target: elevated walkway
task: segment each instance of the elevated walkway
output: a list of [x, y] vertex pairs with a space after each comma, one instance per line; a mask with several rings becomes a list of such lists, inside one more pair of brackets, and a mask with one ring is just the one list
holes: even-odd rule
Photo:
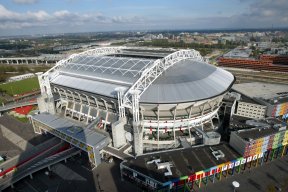
[[50, 168], [50, 166], [60, 162], [67, 159], [68, 158], [78, 154], [82, 152], [78, 149], [74, 148], [70, 148], [66, 150], [59, 153], [57, 153], [51, 156], [46, 157], [36, 163], [35, 162], [28, 164], [30, 165], [24, 165], [26, 166], [18, 169], [20, 170], [16, 170], [14, 174], [11, 176], [7, 176], [1, 179], [0, 180], [0, 191], [10, 186], [13, 186], [13, 184], [26, 177], [29, 176], [33, 179], [32, 174], [36, 172], [45, 168], [51, 169]]
[[11, 104], [8, 104], [0, 107], [0, 113], [3, 112], [16, 108], [30, 105], [35, 105], [37, 104], [37, 100], [33, 101], [31, 101], [19, 102]]
[[124, 160], [132, 157], [134, 156], [124, 153], [130, 146], [131, 148], [131, 145], [130, 144], [126, 144], [126, 145], [119, 149], [114, 148], [109, 146], [104, 147], [102, 151], [103, 152], [108, 154], [119, 159]]

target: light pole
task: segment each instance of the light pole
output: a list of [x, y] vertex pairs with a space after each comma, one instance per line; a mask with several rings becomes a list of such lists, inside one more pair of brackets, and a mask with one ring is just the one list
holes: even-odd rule
[[236, 189], [240, 187], [240, 186], [239, 182], [235, 181], [233, 181], [232, 184], [234, 188], [234, 190], [232, 191], [236, 192]]

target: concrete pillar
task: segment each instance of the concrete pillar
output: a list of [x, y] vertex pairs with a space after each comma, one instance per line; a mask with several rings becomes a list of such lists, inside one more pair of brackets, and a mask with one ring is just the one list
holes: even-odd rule
[[212, 129], [214, 130], [215, 127], [214, 126], [212, 118], [210, 118], [210, 121]]
[[46, 112], [48, 112], [52, 114], [55, 114], [56, 111], [55, 108], [53, 95], [52, 97], [50, 97], [46, 95], [41, 95], [41, 96], [37, 98], [37, 103], [39, 107], [39, 109], [41, 113]]
[[91, 108], [89, 104], [87, 115], [86, 124], [88, 124], [89, 120], [89, 119]]
[[135, 156], [140, 155], [144, 154], [143, 153], [143, 130], [139, 122], [134, 122], [133, 125], [134, 141], [134, 150]]
[[125, 117], [123, 118], [119, 118], [119, 121], [115, 121], [117, 122], [112, 123], [112, 131], [113, 145], [115, 148], [119, 148], [126, 144], [126, 142], [124, 126], [126, 122], [126, 118]]

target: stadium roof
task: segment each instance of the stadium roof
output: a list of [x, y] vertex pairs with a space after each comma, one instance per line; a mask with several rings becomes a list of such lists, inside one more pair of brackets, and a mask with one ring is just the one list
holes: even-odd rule
[[[125, 92], [154, 65], [157, 60], [152, 58], [130, 58], [127, 56], [118, 57], [116, 53], [109, 56], [81, 55], [79, 54], [58, 68], [58, 74], [50, 81], [54, 84], [80, 90], [86, 91], [92, 93], [115, 98], [117, 95], [115, 89], [122, 86]], [[231, 87], [234, 81], [234, 76], [230, 73], [224, 70], [192, 58], [186, 58], [184, 59], [175, 61], [174, 65], [165, 70], [143, 93], [140, 97], [140, 103], [170, 103], [189, 102], [198, 100], [202, 100], [214, 97], [223, 93]]]
[[207, 99], [216, 96], [225, 92], [231, 86], [234, 81], [234, 76], [230, 73], [224, 70], [203, 62], [195, 61], [191, 59], [187, 59], [178, 62], [159, 77], [143, 94], [140, 99], [140, 102], [153, 103], [166, 103], [185, 102], [201, 100]]

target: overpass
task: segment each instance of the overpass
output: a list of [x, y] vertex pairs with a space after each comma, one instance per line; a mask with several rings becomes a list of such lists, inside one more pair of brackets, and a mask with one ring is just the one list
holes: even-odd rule
[[17, 102], [16, 103], [8, 104], [0, 107], [0, 114], [6, 111], [16, 108], [30, 105], [35, 105], [37, 104], [37, 100], [35, 100], [31, 101]]
[[104, 147], [101, 151], [101, 152], [105, 153], [122, 160], [125, 160], [129, 158], [133, 157], [133, 156], [126, 153], [124, 152], [127, 150], [132, 146], [129, 144], [127, 144], [122, 147], [123, 148], [118, 149], [108, 146]]
[[22, 65], [35, 64], [33, 65], [44, 64], [48, 65], [51, 64], [57, 64], [55, 63], [66, 57], [65, 55], [55, 55], [51, 54], [53, 55], [44, 55], [36, 57], [18, 57], [4, 58], [0, 58], [0, 64], [5, 64], [18, 65]]
[[0, 191], [4, 190], [5, 189], [10, 186], [13, 187], [13, 184], [28, 176], [30, 176], [31, 180], [33, 178], [32, 174], [36, 172], [46, 168], [50, 169], [50, 165], [51, 166], [58, 163], [62, 161], [66, 161], [69, 158], [73, 156], [81, 153], [82, 152], [78, 149], [74, 148], [69, 148], [69, 149], [45, 158], [30, 166], [24, 169], [17, 170], [12, 176], [7, 176], [1, 179], [0, 180]]
[[[1, 113], [8, 111], [12, 109], [19, 108], [17, 107], [22, 107], [32, 105], [38, 105], [37, 101], [37, 97], [40, 95], [36, 94], [38, 95], [31, 95], [19, 97], [20, 98], [24, 100], [25, 101], [20, 101], [20, 102], [18, 101], [13, 103], [9, 103], [5, 105], [0, 106], [0, 115], [1, 117]], [[56, 103], [58, 101], [61, 99], [57, 96], [56, 95], [54, 99]], [[27, 100], [28, 99], [30, 100]]]

